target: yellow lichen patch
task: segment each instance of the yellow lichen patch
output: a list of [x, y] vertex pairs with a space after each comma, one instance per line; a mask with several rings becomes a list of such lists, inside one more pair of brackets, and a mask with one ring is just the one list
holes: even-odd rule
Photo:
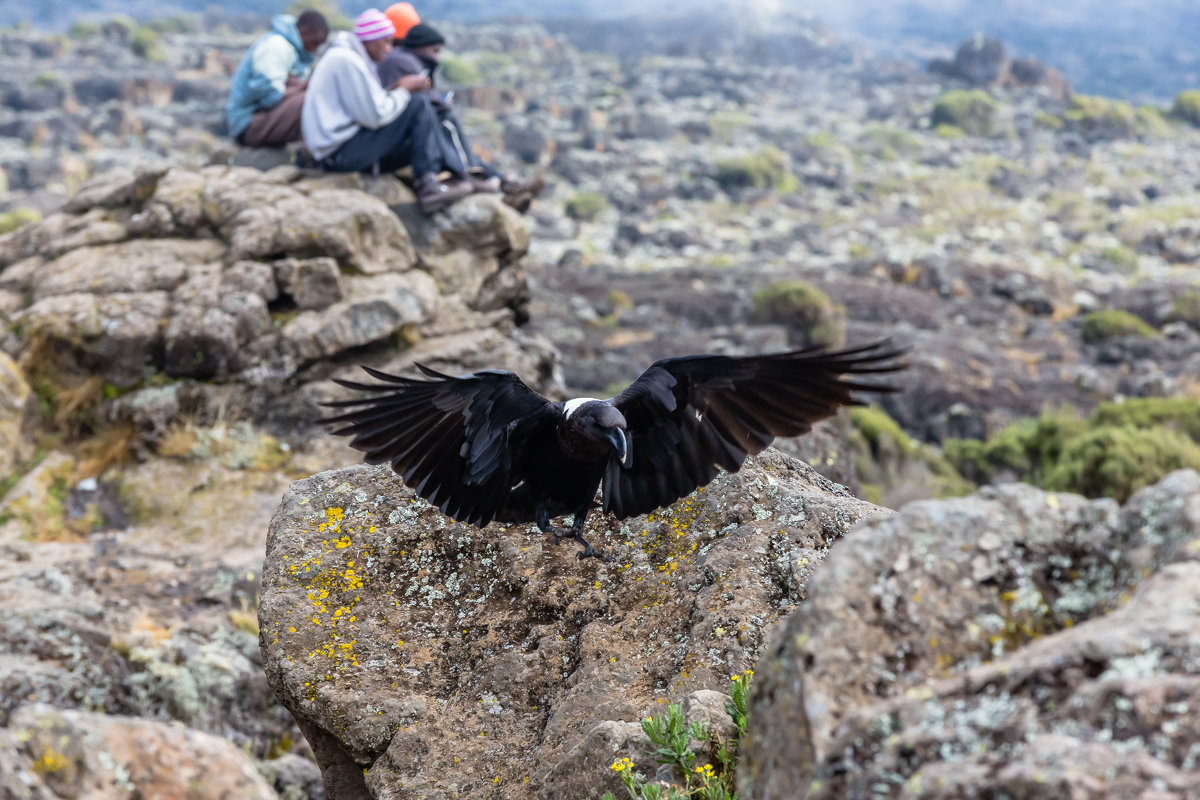
[[40, 774], [45, 774], [59, 772], [66, 768], [69, 764], [68, 758], [63, 754], [55, 750], [49, 746], [45, 746], [42, 750], [41, 754], [33, 761], [33, 767], [34, 771]]

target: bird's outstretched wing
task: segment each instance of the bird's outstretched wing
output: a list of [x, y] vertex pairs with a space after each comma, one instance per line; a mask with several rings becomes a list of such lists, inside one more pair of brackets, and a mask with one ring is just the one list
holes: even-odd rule
[[626, 419], [630, 453], [627, 468], [611, 458], [604, 477], [604, 509], [623, 519], [664, 506], [710, 482], [721, 468], [736, 472], [748, 456], [760, 453], [778, 436], [795, 436], [809, 431], [813, 423], [834, 414], [841, 405], [861, 405], [855, 391], [892, 392], [896, 387], [860, 382], [859, 376], [899, 371], [906, 366], [898, 359], [903, 353], [886, 341], [838, 352], [815, 348], [779, 354], [747, 357], [696, 356], [659, 360], [611, 401]]
[[456, 378], [416, 365], [431, 381], [399, 377], [366, 367], [362, 368], [385, 384], [367, 384], [337, 379], [336, 383], [351, 389], [384, 394], [327, 403], [330, 408], [355, 409], [321, 421], [326, 424], [341, 424], [334, 434], [352, 436], [350, 446], [365, 453], [368, 464], [389, 463], [405, 484], [450, 517], [483, 527], [495, 517], [518, 482], [540, 436], [552, 436], [559, 415], [558, 406], [527, 387], [512, 371], [488, 370]]

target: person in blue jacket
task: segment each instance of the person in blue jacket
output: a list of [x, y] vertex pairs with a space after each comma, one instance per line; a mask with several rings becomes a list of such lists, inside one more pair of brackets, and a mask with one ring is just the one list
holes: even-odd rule
[[228, 134], [240, 144], [251, 147], [278, 147], [301, 139], [301, 114], [307, 81], [317, 51], [328, 37], [329, 25], [322, 14], [310, 9], [295, 17], [283, 13], [272, 20], [272, 31], [258, 38], [240, 62], [232, 78], [230, 94], [226, 109]]

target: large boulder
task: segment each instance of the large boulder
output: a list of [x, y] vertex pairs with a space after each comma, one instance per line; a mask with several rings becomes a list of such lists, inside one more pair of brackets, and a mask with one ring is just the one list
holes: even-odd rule
[[1022, 484], [987, 489], [968, 499], [912, 503], [893, 517], [866, 523], [836, 546], [810, 585], [809, 600], [784, 624], [758, 666], [739, 778], [740, 796], [757, 799], [873, 797], [949, 798], [1022, 797], [1194, 797], [1197, 784], [1195, 703], [1200, 702], [1200, 562], [1200, 474], [1180, 471], [1135, 495], [1123, 509], [1112, 501], [1046, 493]]
[[50, 706], [34, 704], [20, 708], [11, 716], [7, 727], [0, 730], [0, 773], [17, 779], [0, 787], [4, 797], [16, 800], [56, 800], [60, 798], [188, 798], [195, 800], [277, 800], [278, 795], [259, 773], [253, 761], [231, 743], [214, 735], [152, 721], [78, 711], [61, 711]]
[[[410, 190], [394, 176], [325, 175], [284, 165], [265, 172], [241, 167], [211, 166], [196, 170], [144, 166], [119, 167], [92, 178], [61, 212], [0, 237], [0, 309], [12, 323], [0, 340], [9, 357], [29, 360], [50, 390], [73, 388], [95, 375], [121, 392], [158, 394], [164, 377], [232, 384], [238, 391], [224, 397], [222, 408], [250, 414], [300, 414], [284, 421], [311, 420], [312, 408], [289, 401], [306, 382], [327, 378], [335, 360], [351, 352], [385, 361], [424, 340], [468, 334], [491, 349], [469, 355], [486, 367], [512, 360], [511, 348], [530, 343], [539, 362], [547, 344], [508, 336], [528, 294], [519, 261], [530, 245], [528, 224], [496, 196], [474, 196], [431, 218], [418, 213]], [[120, 421], [121, 409], [113, 407], [105, 423]], [[121, 408], [139, 407], [135, 397]], [[215, 410], [195, 407], [200, 416]]]
[[[532, 525], [494, 525], [483, 531], [451, 521], [406, 489], [387, 467], [356, 466], [297, 481], [287, 492], [270, 526], [259, 613], [261, 646], [268, 680], [300, 724], [319, 759], [331, 799], [472, 796], [593, 798], [620, 785], [609, 767], [619, 746], [638, 746], [637, 720], [671, 701], [687, 701], [691, 718], [712, 717], [731, 675], [754, 663], [769, 626], [804, 598], [809, 577], [828, 545], [858, 520], [889, 513], [853, 497], [800, 463], [770, 450], [667, 509], [622, 522], [595, 513], [588, 527], [588, 539], [614, 556], [612, 563], [574, 559], [574, 545], [556, 547]], [[640, 766], [654, 772], [648, 756]]]

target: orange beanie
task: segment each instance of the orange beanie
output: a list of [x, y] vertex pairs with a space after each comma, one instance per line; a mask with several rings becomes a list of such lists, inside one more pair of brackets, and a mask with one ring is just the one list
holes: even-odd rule
[[396, 30], [395, 38], [399, 40], [404, 38], [407, 33], [412, 27], [420, 22], [420, 17], [415, 9], [410, 3], [402, 2], [391, 5], [385, 10], [384, 14], [392, 23]]

